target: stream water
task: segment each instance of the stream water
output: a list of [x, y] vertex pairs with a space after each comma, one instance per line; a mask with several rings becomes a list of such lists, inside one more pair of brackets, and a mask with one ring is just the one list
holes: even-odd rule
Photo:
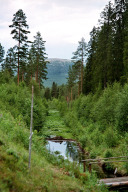
[[75, 141], [67, 140], [47, 140], [48, 144], [47, 142], [46, 148], [52, 153], [54, 153], [54, 154], [63, 156], [64, 159], [67, 159], [72, 162], [76, 161], [76, 162], [80, 163], [80, 162], [83, 158], [83, 154], [80, 148], [76, 142]]
[[[82, 150], [78, 143], [76, 141], [60, 139], [59, 138], [56, 138], [52, 139], [47, 139], [47, 142], [46, 147], [49, 151], [51, 153], [56, 154], [56, 156], [61, 156], [59, 155], [63, 156], [64, 159], [68, 159], [69, 161], [74, 162], [81, 164], [81, 166], [83, 166], [81, 162], [81, 160], [85, 159], [86, 158], [85, 155]], [[118, 189], [120, 188], [110, 190], [110, 191], [123, 192], [128, 192], [128, 188], [125, 188], [121, 187], [123, 188]], [[110, 174], [108, 174], [107, 177], [109, 177], [108, 175]]]

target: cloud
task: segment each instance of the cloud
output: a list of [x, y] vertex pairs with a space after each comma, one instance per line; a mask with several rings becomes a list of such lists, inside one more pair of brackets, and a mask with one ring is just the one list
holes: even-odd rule
[[96, 0], [98, 1], [92, 0], [34, 0], [0, 0], [0, 29], [2, 36], [0, 37], [0, 41], [6, 49], [10, 48], [9, 46], [14, 46], [17, 42], [13, 40], [10, 34], [11, 30], [8, 26], [12, 23], [13, 16], [19, 8], [23, 10], [27, 17], [27, 22], [29, 26], [31, 33], [29, 36], [30, 40], [33, 40], [33, 36], [36, 35], [36, 31], [40, 31], [44, 40], [46, 40], [46, 49], [49, 57], [53, 56], [53, 52], [55, 57], [64, 57], [70, 58], [74, 49], [72, 48], [77, 46], [77, 43], [83, 36], [87, 42], [89, 39], [89, 34], [95, 24], [96, 26], [100, 17], [100, 13], [108, 2], [108, 0]]

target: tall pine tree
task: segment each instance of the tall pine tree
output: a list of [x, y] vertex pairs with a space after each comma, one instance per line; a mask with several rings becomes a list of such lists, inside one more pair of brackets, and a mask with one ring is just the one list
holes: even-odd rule
[[79, 75], [79, 79], [80, 85], [79, 83], [80, 90], [79, 90], [81, 94], [83, 91], [83, 77], [84, 65], [86, 53], [86, 43], [84, 38], [82, 38], [81, 41], [78, 42], [79, 44], [77, 48], [76, 52], [72, 53], [75, 55], [72, 57], [73, 63], [74, 61], [74, 65], [77, 69], [78, 66], [79, 69], [77, 70], [81, 73]]
[[[29, 28], [27, 24], [26, 17], [22, 9], [20, 9], [12, 16], [14, 16], [12, 21], [13, 23], [8, 27], [10, 27], [14, 29], [11, 31], [12, 36], [13, 34], [13, 39], [15, 39], [18, 43], [17, 49], [18, 61], [17, 72], [18, 70], [17, 75], [17, 81], [19, 85], [19, 73], [20, 67], [23, 68], [25, 68], [20, 65], [24, 65], [23, 58], [24, 60], [25, 54], [24, 56], [24, 51], [26, 51], [26, 47], [27, 41], [28, 39], [27, 34], [31, 32], [27, 30], [29, 29], [27, 28]], [[23, 69], [22, 72], [23, 74]]]
[[68, 75], [67, 81], [68, 79], [67, 84], [70, 91], [70, 96], [72, 102], [73, 92], [72, 94], [72, 89], [75, 83], [76, 77], [75, 73], [76, 75], [74, 68], [71, 66], [69, 66]]

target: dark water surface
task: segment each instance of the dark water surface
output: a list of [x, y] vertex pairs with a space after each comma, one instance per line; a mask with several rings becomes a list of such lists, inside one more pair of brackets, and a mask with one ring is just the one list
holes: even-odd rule
[[128, 192], [128, 187], [121, 187], [119, 188], [111, 189], [110, 192]]

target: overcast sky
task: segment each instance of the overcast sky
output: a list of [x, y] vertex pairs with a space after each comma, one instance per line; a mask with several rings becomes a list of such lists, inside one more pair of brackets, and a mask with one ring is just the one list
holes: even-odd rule
[[[8, 26], [12, 23], [13, 16], [19, 9], [23, 9], [23, 11], [27, 17], [27, 23], [31, 32], [29, 39], [33, 41], [33, 35], [34, 37], [39, 30], [43, 38], [46, 42], [45, 46], [46, 48], [46, 52], [49, 58], [58, 58], [69, 59], [72, 57], [72, 53], [76, 50], [78, 43], [83, 36], [86, 42], [90, 41], [89, 40], [89, 34], [93, 27], [93, 26], [97, 26], [101, 11], [103, 11], [104, 7], [108, 4], [108, 0], [0, 0], [0, 42], [5, 49], [6, 50], [11, 47], [18, 43], [14, 40], [10, 34], [11, 30]], [[110, 1], [114, 3], [114, 0]]]

